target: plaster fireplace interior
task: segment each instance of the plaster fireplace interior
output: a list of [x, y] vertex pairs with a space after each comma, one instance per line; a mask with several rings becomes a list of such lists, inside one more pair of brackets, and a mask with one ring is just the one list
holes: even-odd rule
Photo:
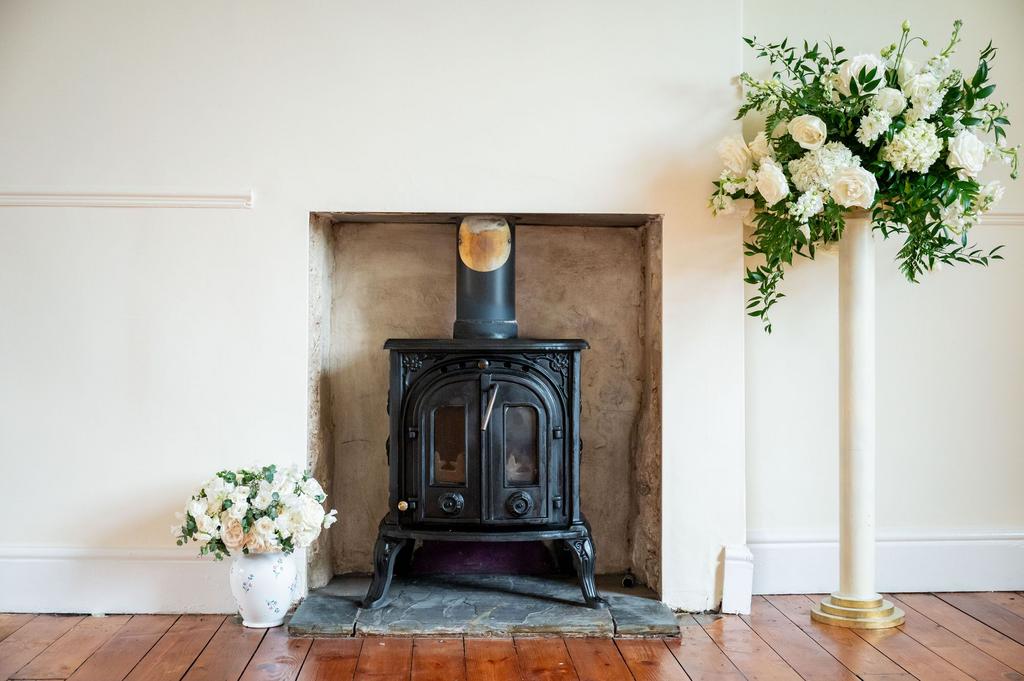
[[[583, 444], [579, 472], [580, 502], [597, 547], [597, 574], [626, 574], [658, 591], [661, 562], [661, 424], [660, 401], [661, 318], [661, 219], [648, 215], [501, 213], [514, 225], [514, 295], [519, 339], [584, 339], [590, 348], [581, 350], [579, 438]], [[450, 339], [456, 315], [456, 233], [465, 214], [315, 213], [310, 216], [309, 459], [312, 470], [325, 484], [340, 520], [310, 553], [309, 587], [325, 585], [334, 575], [372, 572], [380, 518], [395, 513], [389, 487], [388, 437], [389, 352], [383, 348], [388, 339]], [[526, 562], [537, 552], [514, 543], [521, 555]]]

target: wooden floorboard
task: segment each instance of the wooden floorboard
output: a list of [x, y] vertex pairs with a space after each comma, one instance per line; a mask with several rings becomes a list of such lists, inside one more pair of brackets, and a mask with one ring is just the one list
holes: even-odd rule
[[794, 670], [806, 681], [857, 681], [856, 677], [851, 671], [765, 599], [756, 595], [752, 600], [751, 614], [742, 618], [755, 633], [766, 643]]
[[23, 626], [36, 616], [32, 614], [0, 614], [0, 642]]
[[564, 641], [559, 638], [534, 638], [530, 637], [518, 638], [514, 640], [523, 681], [577, 681], [578, 677], [575, 671]]
[[799, 681], [800, 677], [792, 668], [739, 617], [704, 615], [695, 617], [712, 639], [734, 664], [748, 679], [752, 676], [763, 681]]
[[0, 679], [8, 679], [20, 669], [31, 662], [36, 656], [42, 653], [53, 643], [73, 628], [84, 618], [80, 616], [39, 615], [16, 630], [0, 642]]
[[70, 681], [122, 681], [143, 658], [152, 649], [179, 617], [174, 615], [136, 615], [83, 663], [70, 677]]
[[225, 617], [218, 615], [184, 615], [179, 618], [135, 666], [126, 678], [129, 681], [180, 681], [224, 621]]
[[449, 638], [416, 638], [413, 645], [410, 680], [415, 681], [466, 681], [464, 643], [460, 637]]
[[255, 652], [249, 660], [241, 677], [241, 681], [292, 681], [296, 679], [312, 644], [312, 639], [289, 638], [284, 628], [275, 628], [267, 631]]
[[264, 637], [266, 630], [245, 628], [237, 619], [232, 617], [225, 620], [186, 674], [183, 681], [238, 681]]
[[1024, 619], [1010, 610], [994, 602], [981, 593], [945, 593], [937, 594], [939, 598], [1019, 643], [1024, 644]]
[[349, 681], [353, 679], [360, 651], [364, 640], [356, 638], [335, 638], [333, 639], [320, 639], [313, 641], [303, 664], [297, 681]]
[[810, 620], [810, 609], [817, 597], [798, 595], [755, 597], [750, 616], [681, 615], [679, 638], [465, 638], [457, 637], [289, 638], [284, 629], [245, 629], [236, 618], [217, 615], [146, 615], [97, 617], [0, 613], [0, 681], [554, 681], [908, 681], [1024, 681], [1024, 594], [990, 593], [899, 594], [889, 597], [906, 612], [906, 624], [894, 630], [862, 631], [825, 626]]
[[354, 678], [358, 681], [407, 681], [410, 675], [413, 644], [412, 638], [371, 638], [365, 640], [361, 649]]
[[689, 679], [687, 675], [676, 658], [661, 639], [619, 639], [616, 644], [631, 673], [636, 681], [673, 681]]
[[924, 646], [978, 681], [1005, 681], [1009, 679], [1024, 679], [1024, 677], [1007, 666], [915, 610], [909, 605], [890, 595], [891, 600], [905, 611], [906, 621], [902, 630]]
[[565, 644], [578, 677], [582, 681], [632, 681], [633, 677], [614, 642], [610, 639], [590, 639], [574, 638], [565, 640]]
[[465, 643], [466, 665], [467, 678], [473, 681], [520, 681], [522, 677], [520, 670], [514, 642], [510, 639], [482, 639], [466, 638]]
[[67, 679], [91, 655], [117, 633], [132, 617], [125, 615], [109, 617], [86, 617], [69, 631], [50, 645], [30, 662], [10, 677], [13, 679]]
[[667, 639], [665, 643], [689, 677], [695, 681], [741, 681], [745, 678], [696, 620], [690, 615], [680, 616], [680, 636], [676, 639]]
[[915, 678], [851, 630], [846, 628], [827, 626], [811, 620], [810, 611], [814, 602], [803, 595], [783, 595], [781, 596], [766, 596], [767, 600], [812, 639], [855, 674], [863, 679], [879, 679], [908, 681]]
[[1009, 638], [932, 594], [899, 594], [899, 599], [936, 623], [1020, 673], [1024, 673], [1024, 646]]

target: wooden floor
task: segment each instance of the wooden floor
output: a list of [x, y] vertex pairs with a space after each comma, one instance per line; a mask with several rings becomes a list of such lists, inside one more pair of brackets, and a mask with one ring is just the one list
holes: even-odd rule
[[1024, 679], [1024, 595], [1015, 593], [901, 594], [893, 598], [906, 612], [906, 624], [899, 629], [862, 633], [818, 625], [809, 621], [810, 596], [755, 597], [751, 616], [684, 616], [679, 639], [618, 639], [530, 638], [500, 639], [444, 638], [288, 639], [280, 628], [264, 631], [244, 629], [230, 617], [202, 615], [72, 616], [0, 614], [0, 680], [71, 679], [75, 681], [258, 681], [341, 681], [354, 679], [427, 681], [546, 680], [694, 680], [868, 679], [874, 681], [967, 679], [990, 680]]

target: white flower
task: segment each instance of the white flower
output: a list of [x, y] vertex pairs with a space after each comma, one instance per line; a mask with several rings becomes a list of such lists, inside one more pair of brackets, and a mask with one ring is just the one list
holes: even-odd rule
[[319, 502], [321, 502], [327, 497], [320, 483], [314, 478], [310, 477], [301, 484], [302, 492], [317, 500]]
[[324, 516], [323, 523], [322, 525], [324, 529], [330, 528], [337, 520], [337, 511], [332, 509], [331, 511]]
[[848, 208], [853, 207], [870, 208], [878, 188], [877, 182], [873, 174], [861, 167], [851, 167], [838, 172], [833, 178], [830, 188], [830, 193], [833, 199], [840, 205]]
[[717, 146], [717, 151], [722, 161], [724, 166], [731, 176], [738, 177], [743, 177], [752, 166], [752, 154], [740, 135], [723, 138]]
[[208, 500], [204, 498], [194, 498], [187, 503], [186, 512], [192, 516], [196, 521], [199, 517], [207, 515], [209, 508]]
[[797, 159], [790, 161], [787, 166], [796, 189], [801, 192], [805, 192], [812, 188], [818, 188], [824, 191], [829, 188], [833, 175], [840, 170], [853, 165], [860, 166], [860, 159], [852, 153], [850, 149], [840, 142], [831, 142], [826, 144], [820, 149], [812, 151]]
[[250, 491], [249, 486], [238, 486], [229, 494], [228, 498], [231, 502], [231, 506], [227, 511], [232, 517], [240, 520], [245, 515], [249, 508], [248, 498]]
[[781, 167], [774, 161], [767, 158], [761, 165], [757, 174], [757, 188], [768, 206], [772, 206], [789, 194], [788, 183]]
[[879, 109], [873, 109], [862, 117], [856, 135], [857, 140], [865, 146], [869, 146], [887, 130], [892, 121], [890, 114], [883, 110]]
[[979, 195], [980, 199], [981, 210], [985, 211], [989, 210], [1002, 200], [1005, 193], [1005, 187], [997, 180], [990, 182], [983, 186]]
[[733, 213], [735, 209], [733, 199], [726, 194], [715, 194], [712, 198], [710, 203], [711, 209], [714, 215], [729, 215]]
[[917, 73], [917, 68], [914, 62], [904, 56], [897, 70], [897, 81], [901, 87]]
[[291, 513], [285, 513], [278, 516], [274, 521], [275, 527], [282, 537], [286, 538], [292, 535], [295, 527]]
[[964, 130], [948, 141], [949, 153], [947, 157], [947, 165], [951, 168], [956, 169], [960, 178], [975, 178], [984, 166], [987, 154], [986, 145], [976, 136], [968, 130]]
[[[863, 71], [869, 72], [873, 69], [877, 70], [872, 80], [878, 80], [880, 84], [885, 82], [885, 63], [878, 55], [870, 54], [861, 54], [848, 59], [840, 68], [838, 81], [835, 87], [843, 94], [849, 96], [851, 92], [850, 82]], [[866, 94], [877, 90], [878, 84], [874, 88], [860, 91], [860, 94]]]
[[234, 489], [234, 485], [217, 476], [215, 476], [203, 485], [203, 489], [209, 502], [210, 506], [218, 510], [224, 501]]
[[871, 103], [871, 107], [888, 113], [890, 117], [894, 117], [905, 111], [907, 103], [906, 99], [900, 91], [894, 88], [886, 87], [880, 89], [873, 97]]
[[273, 491], [270, 484], [263, 482], [259, 486], [257, 493], [251, 502], [252, 507], [261, 511], [265, 511], [273, 502]]
[[[824, 207], [824, 201], [822, 193], [817, 189], [812, 189], [800, 195], [796, 202], [790, 204], [790, 214], [802, 223], [806, 223], [809, 218], [820, 213]], [[809, 239], [809, 228], [805, 233], [805, 237]]]
[[940, 89], [940, 83], [931, 73], [923, 72], [914, 76], [903, 85], [903, 91], [912, 107], [907, 113], [907, 119], [911, 122], [926, 119], [937, 111], [943, 99], [944, 91]]
[[942, 143], [937, 136], [934, 124], [921, 120], [907, 126], [893, 136], [892, 140], [881, 150], [880, 155], [881, 159], [891, 164], [895, 170], [900, 171], [906, 170], [921, 173], [925, 173], [938, 158], [942, 149]]
[[794, 140], [803, 148], [809, 150], [819, 149], [825, 142], [827, 135], [826, 123], [814, 115], [805, 114], [794, 118], [787, 124], [787, 130]]
[[209, 515], [203, 514], [198, 516], [194, 516], [198, 532], [207, 540], [219, 537], [220, 526], [219, 521]]
[[928, 60], [924, 69], [935, 77], [939, 82], [948, 77], [953, 71], [949, 58], [941, 55], [936, 55]]
[[303, 526], [309, 528], [320, 528], [325, 514], [323, 507], [319, 503], [308, 497], [302, 497], [297, 508], [297, 517]]
[[775, 158], [775, 152], [774, 148], [766, 133], [761, 130], [749, 144], [749, 150], [754, 161], [759, 163], [765, 158]]

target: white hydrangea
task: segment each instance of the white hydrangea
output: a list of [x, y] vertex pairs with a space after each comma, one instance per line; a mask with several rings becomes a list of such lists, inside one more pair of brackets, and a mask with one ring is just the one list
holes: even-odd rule
[[907, 122], [913, 122], [926, 119], [935, 113], [941, 105], [946, 90], [940, 88], [940, 81], [929, 72], [921, 72], [909, 79], [903, 86], [903, 92], [911, 106], [906, 113]]
[[881, 109], [873, 109], [862, 117], [856, 135], [857, 140], [865, 146], [869, 146], [883, 134], [889, 127], [892, 122], [892, 119], [889, 113]]
[[[791, 215], [802, 223], [806, 223], [812, 217], [822, 212], [824, 205], [824, 194], [818, 189], [814, 188], [807, 191], [800, 195], [797, 201], [789, 204], [789, 211]], [[805, 236], [809, 238], [809, 231]]]
[[860, 165], [860, 159], [852, 153], [850, 149], [840, 142], [830, 142], [817, 149], [789, 162], [787, 166], [794, 185], [799, 192], [806, 192], [814, 187], [826, 191], [830, 185], [832, 177], [839, 171], [848, 167]]
[[935, 125], [923, 120], [919, 120], [907, 126], [894, 135], [891, 141], [881, 150], [880, 158], [892, 165], [895, 170], [925, 173], [938, 158], [942, 150], [942, 141], [937, 137]]

